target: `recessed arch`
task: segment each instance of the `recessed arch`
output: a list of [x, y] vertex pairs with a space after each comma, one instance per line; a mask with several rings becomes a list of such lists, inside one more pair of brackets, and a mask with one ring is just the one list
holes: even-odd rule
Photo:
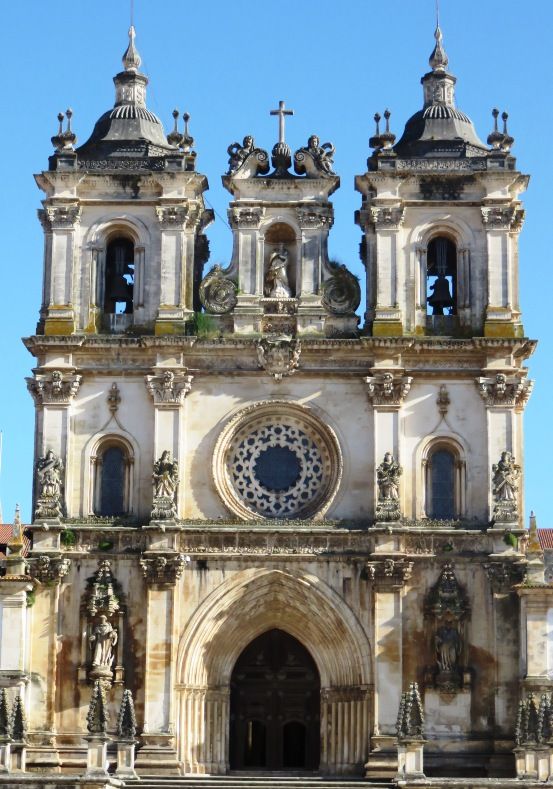
[[[420, 510], [415, 516], [450, 520], [463, 518], [466, 513], [466, 504], [468, 497], [466, 467], [466, 460], [468, 456], [468, 447], [460, 436], [445, 432], [426, 437], [419, 447], [415, 466], [416, 470], [416, 488], [423, 494], [418, 498]], [[446, 497], [446, 490], [439, 494], [435, 487], [438, 482], [441, 486], [451, 485], [449, 494], [451, 498], [447, 506], [442, 502], [441, 507], [438, 501], [439, 496]]]

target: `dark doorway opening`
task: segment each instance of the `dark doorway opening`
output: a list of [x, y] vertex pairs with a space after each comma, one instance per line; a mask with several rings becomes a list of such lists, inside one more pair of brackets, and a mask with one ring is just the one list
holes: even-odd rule
[[285, 632], [276, 629], [267, 632], [255, 639], [240, 655], [233, 671], [231, 681], [230, 737], [230, 769], [285, 770], [318, 770], [320, 756], [320, 680], [317, 668], [310, 654], [300, 642]]

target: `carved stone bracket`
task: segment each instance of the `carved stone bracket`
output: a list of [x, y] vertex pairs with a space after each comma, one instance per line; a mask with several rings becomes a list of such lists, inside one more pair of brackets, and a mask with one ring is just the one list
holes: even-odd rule
[[83, 377], [72, 372], [63, 372], [59, 370], [52, 370], [51, 372], [37, 373], [34, 378], [26, 378], [27, 387], [33, 398], [36, 406], [51, 405], [69, 404], [77, 394]]
[[481, 208], [483, 225], [489, 229], [504, 229], [519, 232], [523, 224], [525, 213], [524, 209], [516, 205], [497, 205], [495, 206], [485, 206]]
[[493, 593], [502, 594], [507, 594], [513, 591], [513, 587], [523, 582], [526, 572], [525, 563], [522, 562], [518, 563], [500, 561], [485, 563], [484, 567]]
[[82, 210], [78, 203], [72, 203], [63, 205], [50, 205], [45, 208], [38, 211], [39, 219], [45, 231], [58, 230], [67, 230], [72, 228], [80, 222]]
[[275, 335], [264, 337], [256, 342], [256, 347], [259, 367], [263, 369], [277, 381], [280, 381], [284, 377], [294, 374], [299, 366], [299, 362], [301, 351], [301, 345], [300, 341], [289, 336], [285, 335]]
[[371, 376], [366, 377], [365, 381], [368, 385], [367, 393], [370, 400], [374, 406], [381, 406], [400, 407], [410, 390], [413, 378], [409, 376], [396, 375], [390, 372], [386, 372]]
[[168, 369], [163, 370], [155, 374], [145, 376], [146, 387], [153, 399], [156, 405], [179, 405], [183, 403], [187, 395], [191, 389], [193, 376], [189, 374], [186, 368], [176, 371]]
[[534, 385], [534, 381], [529, 379], [522, 379], [515, 377], [509, 377], [503, 373], [496, 373], [495, 378], [479, 377], [474, 380], [479, 392], [488, 407], [494, 406], [513, 407], [524, 408], [530, 398]]
[[403, 559], [388, 559], [368, 561], [366, 567], [368, 578], [374, 585], [384, 588], [403, 587], [410, 578], [412, 574], [414, 562]]
[[378, 229], [388, 229], [392, 230], [397, 229], [403, 224], [405, 214], [405, 210], [403, 206], [384, 207], [378, 207], [374, 206], [370, 208], [370, 213], [371, 223]]
[[228, 212], [229, 220], [231, 227], [235, 229], [257, 229], [264, 215], [264, 208], [260, 207], [231, 207]]
[[143, 555], [140, 562], [144, 577], [149, 585], [174, 585], [181, 578], [187, 563], [187, 557], [181, 553], [160, 553], [153, 556], [148, 556]]
[[59, 584], [69, 572], [71, 565], [71, 559], [59, 555], [41, 555], [37, 557], [30, 557], [28, 560], [30, 576], [44, 584]]

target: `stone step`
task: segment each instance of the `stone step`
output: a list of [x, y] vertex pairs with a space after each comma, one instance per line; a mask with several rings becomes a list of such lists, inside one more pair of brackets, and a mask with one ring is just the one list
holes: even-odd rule
[[357, 784], [368, 784], [373, 789], [389, 789], [394, 785], [386, 782], [371, 782], [361, 778], [340, 778], [332, 779], [315, 776], [282, 776], [282, 774], [255, 775], [208, 777], [141, 776], [140, 784], [128, 781], [125, 785], [130, 787], [134, 785], [138, 786], [142, 789], [352, 789]]

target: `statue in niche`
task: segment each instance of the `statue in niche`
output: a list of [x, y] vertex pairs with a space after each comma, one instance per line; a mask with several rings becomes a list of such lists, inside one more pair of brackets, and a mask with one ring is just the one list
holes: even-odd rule
[[277, 249], [271, 254], [268, 267], [265, 278], [265, 295], [270, 298], [290, 298], [292, 294], [287, 274], [288, 258], [289, 253], [282, 242]]
[[500, 461], [492, 466], [493, 476], [493, 493], [497, 502], [516, 502], [516, 494], [518, 490], [517, 481], [520, 475], [520, 466], [515, 463], [515, 459], [510, 452], [504, 451], [501, 455]]
[[177, 461], [171, 461], [170, 452], [166, 450], [162, 454], [161, 458], [154, 464], [153, 476], [154, 494], [154, 498], [165, 498], [174, 499], [178, 483], [178, 465]]
[[93, 669], [110, 669], [114, 658], [113, 651], [118, 639], [118, 635], [115, 629], [109, 622], [105, 615], [100, 615], [98, 624], [94, 628], [89, 638], [92, 650], [92, 665]]
[[391, 452], [386, 452], [383, 460], [377, 469], [377, 482], [379, 489], [379, 499], [383, 501], [399, 501], [399, 479], [402, 473], [402, 469], [395, 461]]
[[232, 143], [228, 148], [227, 151], [229, 155], [229, 174], [239, 169], [245, 160], [255, 149], [255, 143], [252, 135], [245, 136], [241, 145], [237, 142]]
[[457, 629], [451, 620], [446, 620], [444, 624], [437, 628], [435, 637], [436, 661], [440, 672], [447, 673], [457, 672], [459, 659], [462, 647], [461, 638]]
[[45, 456], [39, 459], [37, 463], [37, 474], [40, 487], [40, 492], [39, 494], [41, 498], [55, 498], [61, 495], [63, 464], [61, 460], [52, 450], [48, 450]]

